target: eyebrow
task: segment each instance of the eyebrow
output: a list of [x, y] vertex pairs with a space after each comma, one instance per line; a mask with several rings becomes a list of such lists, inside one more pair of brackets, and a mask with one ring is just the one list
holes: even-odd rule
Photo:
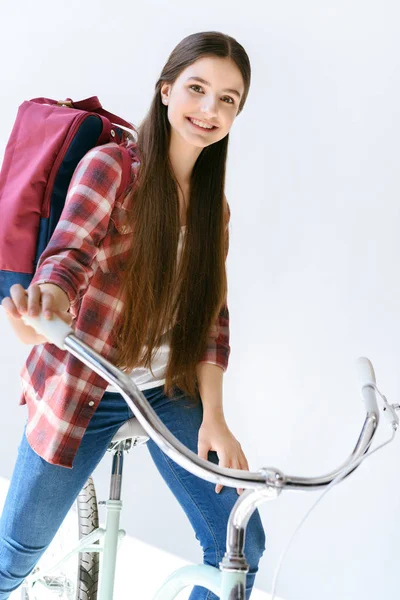
[[[210, 82], [207, 81], [200, 77], [195, 76], [187, 79], [186, 81], [192, 80], [196, 80], [208, 86], [211, 86]], [[241, 96], [239, 92], [235, 89], [231, 89], [229, 88], [222, 91], [227, 92], [237, 95], [240, 100]]]

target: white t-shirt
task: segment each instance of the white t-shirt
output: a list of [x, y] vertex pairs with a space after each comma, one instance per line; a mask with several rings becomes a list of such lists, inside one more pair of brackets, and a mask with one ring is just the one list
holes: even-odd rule
[[[169, 359], [171, 329], [163, 333], [161, 346], [159, 346], [151, 364], [154, 377], [149, 368], [141, 367], [134, 368], [128, 375], [129, 375], [140, 390], [144, 390], [163, 385], [165, 382], [165, 377], [166, 367]], [[186, 226], [182, 226], [180, 230], [180, 234], [177, 255], [178, 265], [180, 260], [183, 241], [183, 235], [186, 229]], [[116, 388], [109, 384], [105, 391], [117, 392]]]

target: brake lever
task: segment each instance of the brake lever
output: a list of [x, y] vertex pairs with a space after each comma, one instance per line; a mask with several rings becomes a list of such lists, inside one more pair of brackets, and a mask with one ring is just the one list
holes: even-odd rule
[[399, 417], [396, 412], [396, 411], [400, 410], [400, 404], [390, 404], [387, 399], [379, 390], [376, 385], [372, 385], [381, 399], [383, 404], [383, 415], [395, 432], [399, 426]]

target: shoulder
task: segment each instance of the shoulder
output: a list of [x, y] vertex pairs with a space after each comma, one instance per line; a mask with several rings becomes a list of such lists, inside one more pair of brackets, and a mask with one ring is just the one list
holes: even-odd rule
[[124, 189], [131, 182], [134, 177], [135, 173], [132, 155], [129, 149], [115, 142], [109, 142], [109, 143], [93, 147], [82, 157], [75, 170], [73, 175], [72, 184], [85, 185], [98, 191], [108, 194], [111, 187], [116, 185], [118, 187], [124, 185]]
[[129, 173], [126, 183], [136, 181], [141, 162], [137, 145], [133, 140], [129, 139], [121, 143], [111, 142], [93, 148], [85, 155], [84, 159], [89, 162], [94, 164], [97, 162], [102, 163], [104, 167], [108, 167], [114, 170], [120, 175], [122, 171]]
[[81, 163], [87, 165], [98, 166], [105, 165], [103, 166], [118, 170], [122, 169], [122, 153], [123, 151], [118, 144], [114, 142], [110, 142], [93, 148], [87, 152], [81, 160]]
[[110, 182], [120, 180], [123, 166], [122, 154], [117, 144], [113, 143], [103, 145], [94, 147], [87, 152], [80, 160], [73, 174], [71, 182], [71, 186], [80, 185], [107, 187]]

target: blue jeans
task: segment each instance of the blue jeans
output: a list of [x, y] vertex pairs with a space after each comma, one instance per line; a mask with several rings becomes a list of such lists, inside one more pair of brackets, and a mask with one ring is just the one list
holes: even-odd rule
[[[103, 397], [86, 430], [71, 469], [48, 463], [33, 451], [23, 434], [0, 523], [0, 600], [6, 600], [32, 570], [52, 540], [83, 486], [104, 455], [112, 438], [120, 426], [133, 415], [120, 393], [105, 392]], [[149, 439], [147, 446], [155, 465], [185, 512], [203, 549], [203, 563], [217, 567], [225, 552], [227, 520], [238, 495], [234, 488], [224, 487], [218, 495], [215, 491], [215, 484], [203, 480], [187, 472], [163, 453], [153, 441]], [[163, 386], [142, 391], [158, 416], [178, 439], [197, 454], [198, 431], [202, 421], [202, 406], [200, 401], [196, 407], [182, 394], [171, 400], [163, 393]], [[258, 510], [248, 522], [245, 546], [245, 555], [250, 567], [245, 590], [249, 599], [260, 559], [265, 548], [265, 536]], [[195, 586], [189, 600], [216, 600], [217, 596], [204, 588]], [[218, 464], [217, 452], [209, 452], [209, 460]]]

